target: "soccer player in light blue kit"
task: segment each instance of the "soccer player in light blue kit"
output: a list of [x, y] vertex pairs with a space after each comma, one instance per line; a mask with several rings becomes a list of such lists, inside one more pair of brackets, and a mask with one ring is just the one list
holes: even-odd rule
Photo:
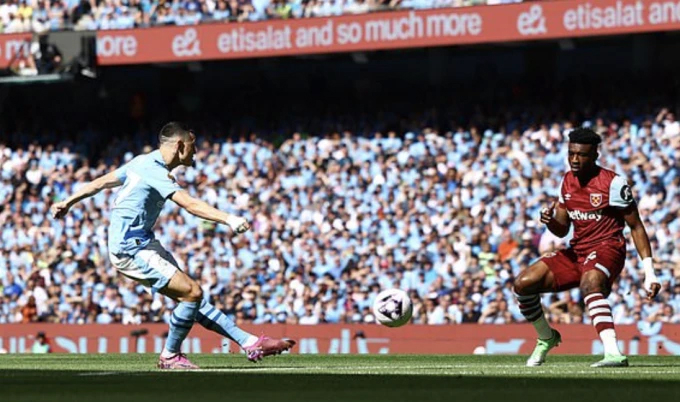
[[245, 219], [218, 210], [201, 200], [193, 197], [176, 184], [170, 173], [177, 166], [191, 166], [196, 151], [194, 134], [180, 123], [170, 122], [163, 127], [159, 135], [159, 148], [148, 154], [138, 156], [118, 169], [90, 182], [65, 200], [54, 204], [50, 209], [55, 218], [62, 218], [74, 204], [107, 188], [123, 186], [117, 193], [111, 215], [108, 240], [109, 256], [114, 267], [122, 274], [157, 292], [172, 298], [178, 304], [171, 314], [169, 334], [157, 366], [162, 369], [198, 369], [181, 351], [180, 347], [196, 320], [206, 328], [231, 339], [242, 347], [251, 361], [256, 361], [266, 356], [282, 353], [295, 345], [295, 341], [273, 339], [263, 335], [258, 338], [240, 329], [228, 318], [204, 299], [200, 285], [181, 270], [172, 255], [155, 239], [152, 229], [167, 199], [170, 199], [195, 216], [229, 226], [237, 233], [243, 233], [251, 228]]

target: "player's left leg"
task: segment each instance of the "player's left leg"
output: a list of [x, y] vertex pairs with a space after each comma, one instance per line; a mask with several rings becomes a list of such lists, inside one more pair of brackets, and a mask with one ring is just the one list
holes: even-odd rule
[[133, 255], [118, 255], [110, 254], [112, 265], [122, 274], [136, 281], [154, 292], [158, 292], [175, 300], [177, 304], [171, 315], [168, 336], [157, 366], [162, 369], [193, 369], [198, 367], [189, 361], [181, 351], [181, 344], [190, 331], [196, 318], [203, 295], [201, 287], [192, 279], [182, 272], [174, 259], [157, 241], [153, 241]]
[[606, 298], [609, 294], [612, 282], [618, 276], [622, 269], [625, 256], [625, 250], [607, 245], [601, 245], [597, 251], [589, 254], [595, 258], [587, 258], [585, 262], [586, 268], [582, 276], [580, 287], [591, 320], [604, 346], [604, 359], [593, 364], [592, 367], [628, 367], [628, 360], [619, 350], [615, 328], [610, 304]]
[[181, 351], [181, 345], [189, 333], [195, 321], [203, 295], [200, 286], [192, 279], [179, 269], [177, 269], [165, 287], [159, 288], [159, 292], [178, 301], [177, 305], [170, 316], [170, 322], [168, 335], [157, 366], [162, 369], [195, 369], [199, 367], [192, 363], [188, 359]]

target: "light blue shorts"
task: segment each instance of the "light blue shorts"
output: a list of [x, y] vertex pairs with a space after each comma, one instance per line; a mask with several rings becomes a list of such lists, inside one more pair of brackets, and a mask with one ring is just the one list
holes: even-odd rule
[[133, 256], [124, 254], [120, 254], [116, 255], [111, 253], [109, 256], [113, 266], [122, 274], [136, 281], [146, 287], [150, 288], [153, 293], [157, 292], [168, 284], [173, 275], [180, 270], [179, 266], [173, 256], [166, 250], [162, 246], [158, 240], [153, 240], [143, 249], [139, 251]]

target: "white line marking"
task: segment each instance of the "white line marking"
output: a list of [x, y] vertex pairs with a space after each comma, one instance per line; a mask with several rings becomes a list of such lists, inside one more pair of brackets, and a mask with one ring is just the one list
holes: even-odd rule
[[[472, 364], [436, 365], [423, 365], [401, 366], [401, 373], [393, 373], [394, 365], [377, 365], [354, 367], [313, 366], [280, 367], [256, 366], [206, 368], [195, 370], [172, 370], [124, 371], [88, 372], [73, 373], [78, 376], [143, 375], [161, 373], [191, 372], [202, 373], [235, 373], [244, 374], [277, 373], [306, 374], [307, 375], [322, 374], [349, 375], [353, 374], [368, 375], [410, 375], [414, 376], [425, 375], [468, 375], [507, 376], [518, 377], [540, 375], [548, 375], [571, 376], [585, 374], [597, 376], [601, 375], [605, 376], [612, 373], [621, 374], [680, 374], [680, 367], [675, 370], [671, 369], [659, 370], [663, 364], [657, 368], [653, 365], [647, 364], [641, 367], [615, 368], [602, 369], [585, 367], [584, 364], [562, 364], [558, 363], [538, 368], [526, 367], [520, 364], [495, 365], [491, 367], [484, 365]], [[418, 372], [413, 370], [423, 370]]]
[[130, 374], [132, 373], [120, 372], [85, 372], [81, 373], [76, 373], [77, 376], [104, 376], [117, 375]]

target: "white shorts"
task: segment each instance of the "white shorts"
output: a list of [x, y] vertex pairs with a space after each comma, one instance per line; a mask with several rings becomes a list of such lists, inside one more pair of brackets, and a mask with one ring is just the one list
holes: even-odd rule
[[158, 240], [153, 240], [143, 249], [139, 251], [134, 255], [120, 254], [116, 255], [111, 253], [109, 255], [112, 265], [122, 274], [134, 280], [147, 287], [151, 288], [152, 292], [157, 292], [166, 286], [174, 274], [180, 269], [174, 257], [166, 250], [162, 246]]

